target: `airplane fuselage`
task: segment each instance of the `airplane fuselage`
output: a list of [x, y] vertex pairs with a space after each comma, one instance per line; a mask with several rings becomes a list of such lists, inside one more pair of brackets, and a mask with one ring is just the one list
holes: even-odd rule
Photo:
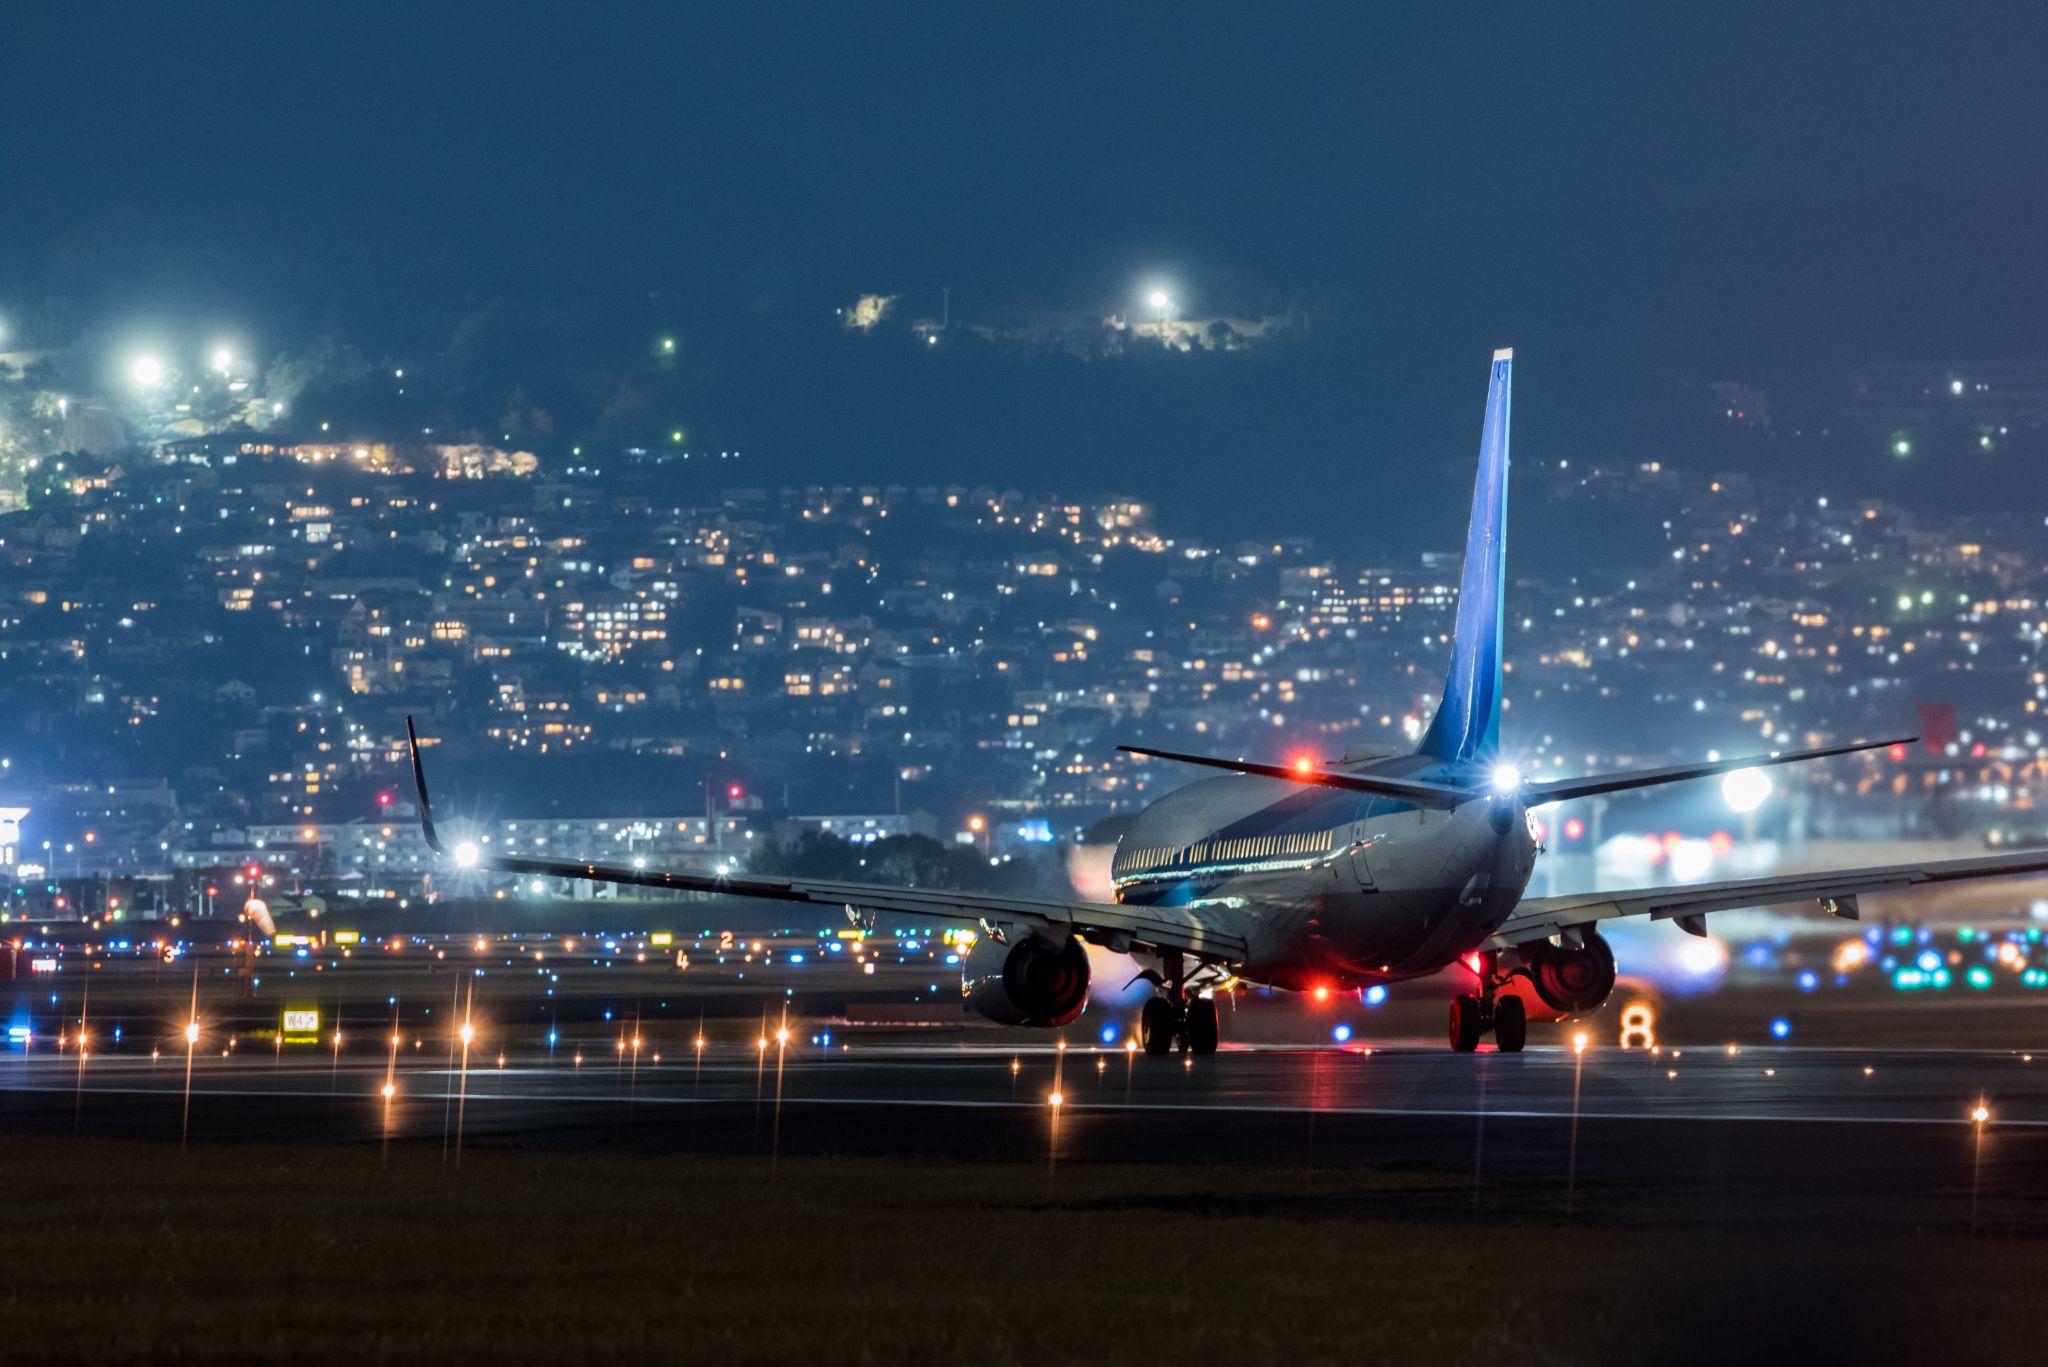
[[[1431, 974], [1482, 945], [1520, 901], [1539, 850], [1525, 813], [1512, 796], [1472, 801], [1449, 811], [1424, 809], [1392, 799], [1253, 776], [1232, 775], [1193, 782], [1146, 807], [1119, 843], [1111, 869], [1118, 903], [1210, 908], [1239, 925], [1252, 950], [1239, 976], [1291, 990], [1348, 989]], [[1385, 759], [1356, 771], [1435, 778], [1443, 766], [1422, 756]]]

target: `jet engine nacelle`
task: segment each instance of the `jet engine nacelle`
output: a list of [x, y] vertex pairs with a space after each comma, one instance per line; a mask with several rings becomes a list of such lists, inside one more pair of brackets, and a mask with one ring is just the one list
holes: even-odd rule
[[[1612, 949], [1599, 933], [1587, 931], [1579, 948], [1554, 946], [1541, 941], [1518, 948], [1523, 966], [1512, 971], [1510, 985], [1530, 1008], [1530, 1019], [1558, 1019], [1597, 1010], [1612, 992], [1617, 977]], [[1539, 1005], [1546, 1010], [1541, 1015], [1534, 1009]]]
[[1043, 1027], [1062, 1027], [1080, 1016], [1087, 1002], [1091, 971], [1085, 948], [1078, 938], [1070, 936], [1064, 945], [1056, 949], [1034, 935], [1024, 934], [1007, 944], [986, 936], [973, 944], [962, 967], [962, 993], [969, 1007], [998, 1024]]

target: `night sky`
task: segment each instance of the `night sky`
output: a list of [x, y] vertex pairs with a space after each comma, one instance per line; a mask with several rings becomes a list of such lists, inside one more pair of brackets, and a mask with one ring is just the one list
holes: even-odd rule
[[[1817, 485], [1861, 481], [1873, 453], [1839, 444], [1743, 454], [1698, 428], [1704, 381], [1738, 379], [1769, 391], [1783, 428], [1825, 412], [1847, 366], [1864, 360], [2040, 357], [2048, 287], [2037, 244], [2048, 203], [2047, 13], [2038, 6], [1468, 6], [992, 6], [48, 5], [13, 2], [0, 22], [0, 315], [11, 346], [115, 350], [135, 335], [198, 341], [226, 333], [263, 355], [308, 351], [327, 338], [431, 376], [482, 424], [513, 399], [546, 411], [562, 440], [628, 441], [638, 427], [684, 421], [709, 444], [745, 447], [756, 478], [932, 479], [1129, 490], [1199, 515], [1331, 520], [1398, 543], [1390, 501], [1454, 543], [1491, 347], [1518, 347], [1518, 456], [1677, 454], [1781, 469]], [[1152, 282], [1166, 282], [1187, 315], [1282, 319], [1276, 335], [1235, 354], [1079, 356], [1011, 341], [917, 350], [905, 328], [849, 336], [832, 313], [867, 291], [900, 295], [900, 320], [935, 314], [949, 285], [955, 322], [1044, 331], [1139, 307]], [[648, 375], [649, 339], [678, 336], [680, 359]]]

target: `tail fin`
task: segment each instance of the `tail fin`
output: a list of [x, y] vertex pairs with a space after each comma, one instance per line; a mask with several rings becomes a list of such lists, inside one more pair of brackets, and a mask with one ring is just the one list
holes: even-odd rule
[[1451, 663], [1437, 713], [1417, 750], [1421, 754], [1450, 761], [1468, 761], [1497, 751], [1502, 688], [1502, 648], [1512, 348], [1493, 353], [1478, 469], [1464, 558]]

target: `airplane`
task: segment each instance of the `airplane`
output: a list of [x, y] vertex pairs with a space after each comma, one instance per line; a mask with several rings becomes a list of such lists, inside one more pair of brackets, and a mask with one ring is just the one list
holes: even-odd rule
[[1597, 1010], [1612, 993], [1617, 968], [1598, 923], [1617, 917], [1649, 917], [1705, 937], [1707, 916], [1717, 911], [1810, 902], [1839, 917], [1857, 919], [1859, 895], [1956, 880], [2048, 871], [2048, 851], [1541, 898], [1524, 896], [1542, 844], [1531, 812], [1546, 804], [1915, 742], [1910, 737], [1586, 777], [1536, 781], [1524, 777], [1501, 746], [1503, 604], [1512, 348], [1493, 355], [1449, 666], [1436, 714], [1413, 751], [1273, 764], [1120, 745], [1132, 755], [1227, 771], [1178, 789], [1146, 806], [1119, 842], [1112, 860], [1113, 902], [1064, 901], [749, 874], [716, 875], [496, 854], [471, 841], [446, 850], [434, 826], [416, 732], [406, 722], [424, 837], [432, 850], [460, 867], [833, 906], [869, 928], [879, 914], [939, 922], [978, 921], [984, 931], [962, 963], [964, 1005], [1001, 1024], [1056, 1029], [1075, 1021], [1088, 1003], [1092, 968], [1083, 942], [1134, 957], [1153, 991], [1140, 1010], [1138, 1037], [1148, 1055], [1213, 1053], [1220, 1043], [1216, 991], [1242, 984], [1299, 992], [1357, 991], [1464, 967], [1475, 982], [1451, 1002], [1446, 1031], [1453, 1050], [1472, 1053], [1489, 1032], [1500, 1052], [1522, 1051], [1530, 1019], [1559, 1020]]

